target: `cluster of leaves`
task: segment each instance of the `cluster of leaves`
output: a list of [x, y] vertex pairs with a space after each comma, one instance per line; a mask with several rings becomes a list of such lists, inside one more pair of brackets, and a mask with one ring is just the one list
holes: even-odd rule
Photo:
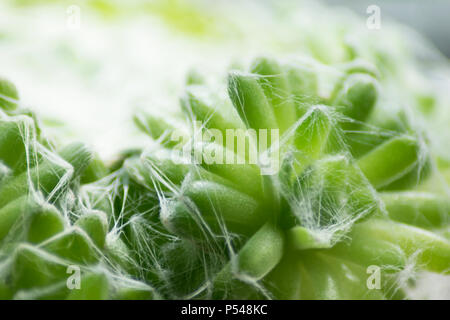
[[[197, 77], [189, 78], [189, 85], [180, 103], [186, 120], [186, 134], [180, 134], [181, 125], [150, 114], [139, 114], [135, 119], [139, 127], [159, 142], [137, 157], [125, 160], [124, 167], [131, 179], [159, 199], [158, 208], [143, 222], [141, 218], [128, 220], [132, 240], [130, 244], [139, 254], [137, 258], [162, 278], [160, 288], [168, 297], [322, 299], [405, 298], [403, 290], [415, 267], [446, 274], [450, 271], [449, 240], [439, 234], [448, 226], [449, 200], [444, 183], [441, 192], [428, 192], [425, 181], [434, 181], [441, 176], [427, 145], [426, 137], [404, 109], [388, 112], [379, 105], [388, 99], [379, 81], [376, 68], [357, 59], [333, 70], [338, 76], [330, 92], [321, 93], [320, 72], [316, 61], [283, 63], [267, 58], [259, 58], [252, 63], [248, 71], [229, 71], [226, 90], [212, 90]], [[246, 150], [240, 150], [215, 137], [200, 143], [193, 137], [209, 130], [217, 130], [225, 136], [228, 129], [279, 129], [281, 136], [280, 143], [259, 151], [270, 158], [275, 155], [281, 159], [281, 171], [268, 177], [258, 164], [220, 163], [208, 161], [217, 154], [232, 153], [232, 159], [246, 159], [246, 151], [257, 149], [258, 141], [250, 136]], [[383, 273], [381, 290], [370, 290], [367, 286], [367, 269], [375, 264]], [[153, 240], [158, 236], [136, 237], [147, 223], [154, 229], [171, 235], [161, 242]], [[179, 159], [173, 156], [181, 149], [201, 155], [200, 159]], [[174, 134], [184, 137], [182, 144], [176, 144], [171, 138]], [[154, 255], [155, 245], [160, 246], [162, 256]], [[142, 254], [142, 248], [151, 248], [152, 254]], [[199, 120], [202, 127], [194, 126]]]
[[[56, 150], [43, 135], [34, 116], [17, 106], [18, 96], [15, 87], [5, 79], [0, 82], [0, 228], [0, 298], [52, 299], [203, 298], [226, 299], [271, 298], [284, 299], [394, 299], [407, 297], [404, 290], [414, 268], [445, 274], [450, 273], [450, 242], [444, 231], [449, 225], [450, 202], [447, 185], [435, 156], [429, 149], [427, 136], [406, 108], [387, 109], [390, 97], [376, 67], [357, 58], [338, 66], [326, 66], [314, 60], [284, 61], [263, 57], [254, 60], [248, 69], [230, 70], [226, 82], [218, 90], [197, 75], [191, 75], [181, 103], [181, 117], [162, 117], [141, 113], [134, 118], [138, 126], [156, 141], [146, 150], [128, 150], [107, 167], [84, 144], [72, 144]], [[213, 130], [226, 136], [230, 129], [234, 132], [248, 130], [278, 130], [280, 139], [262, 147], [258, 135], [246, 137], [246, 147], [230, 146], [223, 139], [198, 140], [194, 137]], [[279, 170], [268, 175], [260, 164], [247, 161], [251, 149], [268, 159], [279, 160]], [[367, 285], [367, 269], [375, 265], [381, 269], [381, 285], [374, 289]], [[81, 278], [80, 289], [73, 288], [72, 271], [79, 269]], [[217, 163], [209, 159], [225, 153], [235, 162]], [[181, 142], [172, 139], [175, 135], [183, 138]]]
[[83, 143], [73, 143], [56, 150], [43, 135], [38, 122], [31, 112], [18, 107], [18, 95], [15, 86], [3, 78], [0, 82], [0, 263], [0, 299], [104, 299], [151, 298], [156, 296], [152, 287], [129, 276], [121, 269], [119, 261], [123, 255], [120, 238], [112, 233], [109, 223], [108, 211], [91, 210], [83, 205], [79, 197], [80, 185], [96, 180], [108, 173], [108, 169], [93, 154]]

